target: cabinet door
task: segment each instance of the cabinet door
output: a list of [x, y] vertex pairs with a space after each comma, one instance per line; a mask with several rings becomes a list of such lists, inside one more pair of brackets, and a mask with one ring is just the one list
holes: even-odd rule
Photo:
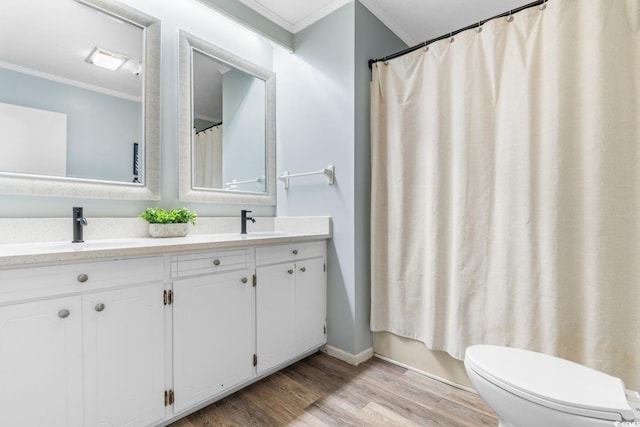
[[235, 272], [210, 275], [174, 281], [173, 325], [174, 349], [174, 390], [175, 394], [174, 411], [179, 412], [202, 401], [206, 400], [254, 376], [253, 360], [254, 348], [254, 292], [249, 269]]
[[84, 377], [85, 391], [85, 426], [107, 425], [113, 426], [136, 425], [150, 425], [164, 417], [164, 319], [163, 286], [159, 283], [102, 292], [83, 296], [83, 314], [84, 326], [83, 333], [85, 373]]
[[257, 338], [257, 351], [258, 359], [257, 370], [259, 374], [296, 356], [295, 335], [295, 263], [284, 263], [257, 268], [258, 283], [256, 288]]
[[0, 426], [82, 426], [82, 392], [81, 301], [80, 297], [69, 297], [0, 307], [0, 414]]
[[296, 352], [300, 354], [326, 343], [325, 327], [326, 315], [326, 274], [324, 270], [324, 258], [316, 258], [296, 263], [296, 302], [295, 306], [296, 344]]

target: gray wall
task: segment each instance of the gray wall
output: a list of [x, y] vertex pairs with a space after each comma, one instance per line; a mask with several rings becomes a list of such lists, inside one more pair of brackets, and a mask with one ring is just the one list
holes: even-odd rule
[[141, 103], [38, 77], [0, 68], [0, 102], [67, 114], [67, 176], [71, 177], [101, 179], [129, 182], [133, 180], [132, 165], [133, 143], [141, 140], [141, 121], [142, 107]]
[[328, 338], [329, 344], [351, 353], [355, 353], [354, 330], [354, 186], [354, 50], [355, 46], [354, 25], [354, 5], [349, 4], [295, 35], [294, 39], [295, 55], [276, 51], [274, 60], [277, 79], [277, 136], [278, 169], [293, 173], [319, 170], [331, 164], [336, 166], [336, 182], [330, 187], [323, 176], [312, 176], [292, 179], [288, 191], [279, 189], [277, 213], [284, 216], [309, 215], [329, 215], [333, 218], [334, 232], [328, 248]]
[[357, 354], [372, 346], [372, 337], [369, 327], [370, 290], [369, 275], [369, 202], [370, 198], [369, 133], [369, 86], [370, 74], [367, 63], [368, 58], [382, 56], [406, 46], [367, 10], [357, 2], [345, 6], [294, 36], [295, 55], [277, 52], [274, 59], [278, 83], [278, 158], [279, 170], [302, 172], [318, 170], [334, 163], [336, 170], [336, 184], [330, 187], [321, 175], [292, 180], [288, 191], [278, 191], [278, 215], [329, 215], [333, 217], [334, 237], [330, 243], [328, 254], [328, 344], [352, 354]]
[[356, 0], [355, 5], [355, 150], [355, 229], [356, 233], [355, 248], [355, 270], [356, 296], [355, 300], [356, 348], [358, 352], [372, 346], [372, 337], [369, 324], [371, 299], [370, 288], [370, 226], [371, 182], [370, 107], [370, 88], [371, 72], [368, 66], [368, 59], [383, 57], [409, 47], [393, 33], [366, 8]]

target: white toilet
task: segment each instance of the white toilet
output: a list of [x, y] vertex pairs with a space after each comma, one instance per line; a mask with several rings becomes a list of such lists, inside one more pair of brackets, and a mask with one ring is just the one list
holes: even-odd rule
[[569, 361], [540, 353], [507, 347], [487, 345], [478, 345], [467, 348], [464, 363], [471, 381], [480, 395], [498, 415], [500, 427], [640, 427], [640, 395], [636, 391], [625, 390], [623, 380]]

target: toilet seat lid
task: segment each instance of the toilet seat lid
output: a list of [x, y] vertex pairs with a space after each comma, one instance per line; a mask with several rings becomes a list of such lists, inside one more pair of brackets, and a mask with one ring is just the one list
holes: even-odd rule
[[608, 420], [634, 420], [634, 412], [626, 399], [624, 383], [620, 379], [573, 362], [544, 354], [530, 351], [506, 347], [486, 345], [468, 347], [466, 352], [465, 363], [479, 375], [498, 386], [523, 398], [554, 409], [569, 413]]

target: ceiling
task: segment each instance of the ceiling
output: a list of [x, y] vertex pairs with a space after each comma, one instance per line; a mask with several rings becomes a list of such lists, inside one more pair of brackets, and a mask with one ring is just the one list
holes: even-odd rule
[[[140, 100], [142, 93], [142, 78], [139, 74], [142, 67], [143, 43], [144, 37], [142, 28], [76, 1], [62, 0], [24, 0], [16, 1], [0, 0], [0, 26], [2, 33], [0, 40], [0, 67], [89, 88], [133, 100]], [[130, 59], [117, 71], [106, 70], [87, 63], [86, 59], [96, 46], [125, 55]]]
[[[409, 46], [413, 46], [425, 41], [448, 33], [532, 2], [534, 0], [359, 0], [362, 4]], [[310, 25], [353, 0], [237, 0], [294, 34]]]

